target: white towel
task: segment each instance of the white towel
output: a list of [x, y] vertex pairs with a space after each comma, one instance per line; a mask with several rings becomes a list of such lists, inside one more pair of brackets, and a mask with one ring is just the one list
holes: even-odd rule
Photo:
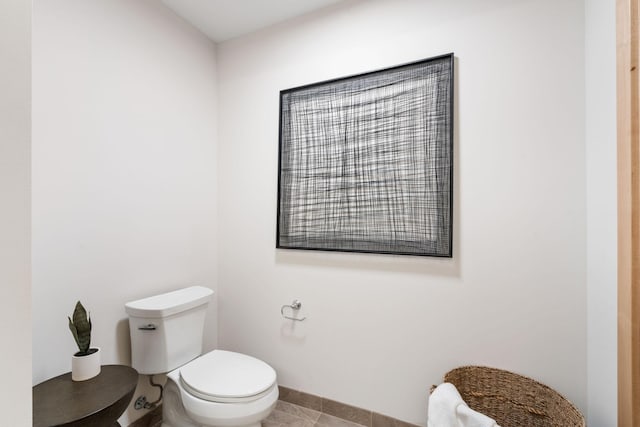
[[427, 427], [499, 427], [494, 420], [485, 415], [475, 411], [468, 407], [453, 384], [447, 383], [443, 383], [434, 390], [429, 399], [428, 410], [428, 416]]

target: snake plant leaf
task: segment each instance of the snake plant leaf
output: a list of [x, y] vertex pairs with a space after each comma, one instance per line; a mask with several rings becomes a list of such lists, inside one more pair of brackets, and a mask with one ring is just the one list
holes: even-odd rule
[[69, 328], [76, 342], [77, 344], [79, 340], [78, 337], [77, 330], [70, 317], [68, 317], [69, 324]]
[[73, 315], [73, 320], [69, 319], [69, 327], [79, 348], [79, 355], [87, 355], [90, 347], [91, 335], [91, 331], [92, 327], [90, 318], [80, 301], [77, 301]]

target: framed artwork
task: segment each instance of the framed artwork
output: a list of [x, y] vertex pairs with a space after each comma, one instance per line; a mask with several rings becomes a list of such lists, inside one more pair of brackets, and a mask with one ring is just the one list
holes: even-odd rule
[[276, 248], [448, 257], [452, 257], [453, 114], [454, 55], [448, 54], [399, 66], [280, 91], [278, 190]]

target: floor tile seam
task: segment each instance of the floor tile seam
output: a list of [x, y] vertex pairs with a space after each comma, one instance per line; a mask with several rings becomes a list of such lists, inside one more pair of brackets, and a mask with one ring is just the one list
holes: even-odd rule
[[[358, 407], [347, 404], [327, 398], [321, 397], [321, 412], [363, 427], [372, 427], [373, 417], [373, 411]], [[343, 407], [342, 408], [347, 411], [352, 411], [356, 412], [365, 413], [368, 418], [368, 424], [361, 424], [356, 422], [351, 419], [341, 416], [337, 413], [325, 412], [325, 403], [329, 403], [330, 401], [333, 406]]]
[[[368, 426], [358, 423], [355, 422], [350, 420], [330, 413], [322, 412], [321, 411], [321, 415], [325, 415], [331, 418], [335, 418], [353, 426], [354, 427], [368, 427]], [[321, 426], [326, 426], [327, 424], [316, 422], [316, 424], [323, 425]]]
[[325, 427], [330, 425], [329, 423], [325, 423], [319, 422], [323, 414], [330, 419], [334, 418], [343, 422], [347, 423], [353, 427], [369, 427], [367, 426], [342, 417], [327, 412], [319, 411], [296, 404], [291, 402], [281, 401], [290, 405], [294, 407], [300, 408], [301, 412], [312, 411], [316, 417], [315, 420], [312, 420], [286, 411], [280, 410], [275, 411], [286, 413], [286, 414], [299, 420], [306, 423], [306, 422], [310, 423], [314, 427], [325, 426]]
[[[292, 417], [296, 419], [312, 425], [316, 423], [321, 415], [321, 412], [310, 409], [303, 406], [287, 402], [280, 401], [276, 407], [275, 411], [283, 412]], [[288, 406], [280, 405], [281, 402]]]
[[[323, 411], [318, 411], [314, 409], [303, 406], [295, 403], [279, 400], [278, 402], [286, 404], [281, 410], [283, 412], [291, 413], [286, 410], [287, 406], [286, 405], [290, 405], [298, 409], [296, 414], [290, 414], [309, 421], [313, 423], [317, 422]], [[298, 415], [299, 413], [304, 415]], [[277, 405], [276, 408], [277, 411]]]
[[[319, 412], [323, 414], [330, 415], [345, 421], [356, 424], [363, 427], [389, 427], [389, 423], [395, 427], [419, 427], [421, 426], [371, 410], [351, 405], [324, 397], [308, 393], [282, 386], [286, 391], [283, 396], [286, 400], [282, 401], [299, 406], [310, 410], [318, 412], [315, 406], [318, 405], [320, 410]], [[349, 409], [346, 410], [352, 410], [361, 414], [365, 413], [366, 420], [366, 424], [361, 424], [356, 422], [351, 419], [341, 416], [332, 412], [325, 412], [325, 404], [330, 402]], [[309, 404], [309, 400], [317, 403], [315, 404]], [[291, 397], [290, 393], [297, 397]], [[302, 401], [299, 400], [302, 395]]]

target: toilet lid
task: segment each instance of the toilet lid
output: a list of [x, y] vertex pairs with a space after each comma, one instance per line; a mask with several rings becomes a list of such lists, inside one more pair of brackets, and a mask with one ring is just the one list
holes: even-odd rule
[[220, 350], [214, 350], [192, 361], [180, 368], [180, 377], [184, 387], [193, 395], [209, 401], [218, 402], [236, 402], [256, 400], [269, 392], [276, 382], [276, 374], [273, 368], [261, 360], [243, 354]]

